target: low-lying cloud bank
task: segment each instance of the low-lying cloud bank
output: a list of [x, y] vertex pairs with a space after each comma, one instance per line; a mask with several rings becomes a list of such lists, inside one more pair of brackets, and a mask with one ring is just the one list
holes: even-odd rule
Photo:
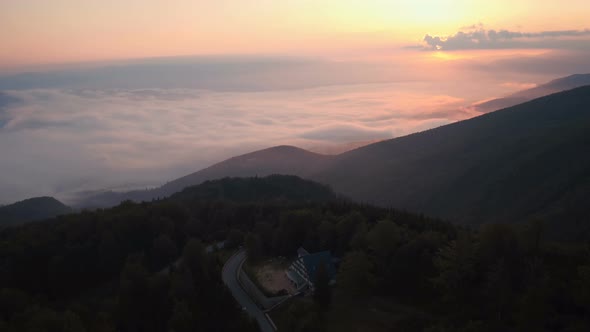
[[531, 58], [525, 57], [468, 59], [443, 63], [430, 57], [430, 53], [404, 50], [410, 52], [382, 62], [331, 61], [293, 58], [201, 58], [159, 59], [4, 76], [0, 76], [0, 204], [40, 195], [51, 195], [65, 200], [80, 191], [103, 189], [127, 190], [155, 186], [236, 155], [275, 145], [288, 144], [323, 152], [335, 153], [367, 143], [417, 132], [471, 117], [479, 113], [465, 106], [478, 101], [504, 95], [517, 89], [520, 84], [540, 83], [565, 74], [580, 72], [590, 64], [582, 51], [553, 52]]
[[202, 89], [216, 91], [240, 91], [244, 92], [288, 90], [347, 84], [382, 83], [391, 81], [391, 74], [399, 72], [401, 66], [375, 64], [363, 62], [341, 62], [309, 57], [267, 56], [197, 56], [193, 57], [181, 57], [142, 59], [133, 61], [120, 61], [98, 65], [86, 64], [55, 70], [20, 73], [0, 76], [0, 90], [18, 90], [55, 88], [68, 89], [176, 89], [181, 88]]
[[63, 198], [77, 191], [114, 187], [144, 187], [158, 184], [232, 156], [272, 145], [289, 144], [325, 151], [353, 142], [387, 139], [455, 121], [466, 116], [457, 110], [465, 103], [463, 99], [420, 91], [425, 86], [415, 86], [416, 91], [409, 91], [398, 84], [372, 84], [368, 85], [327, 87], [295, 91], [229, 92], [183, 89], [118, 90], [94, 90], [50, 89], [16, 90], [4, 92], [20, 102], [4, 109], [0, 129], [0, 201], [7, 202], [34, 195], [56, 195]]

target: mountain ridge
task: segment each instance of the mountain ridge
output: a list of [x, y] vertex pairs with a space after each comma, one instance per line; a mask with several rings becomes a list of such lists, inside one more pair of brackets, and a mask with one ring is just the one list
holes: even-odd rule
[[555, 93], [569, 90], [588, 85], [590, 85], [590, 74], [574, 74], [564, 77], [555, 79], [543, 84], [527, 89], [516, 92], [504, 97], [498, 98], [474, 104], [470, 107], [482, 113], [486, 113], [514, 106], [538, 98]]
[[572, 231], [564, 237], [576, 237], [578, 232], [587, 236], [590, 232], [589, 225], [583, 223], [590, 210], [584, 202], [585, 195], [590, 193], [590, 157], [585, 153], [590, 145], [590, 85], [537, 99], [517, 106], [401, 138], [378, 143], [342, 154], [330, 170], [315, 176], [314, 180], [332, 185], [333, 189], [354, 199], [416, 211], [466, 224], [479, 224], [487, 222], [518, 222], [537, 218], [551, 220], [557, 230], [559, 223], [580, 224], [564, 227]]
[[526, 103], [426, 131], [376, 143], [333, 156], [318, 155], [298, 148], [282, 146], [262, 150], [232, 158], [174, 181], [167, 188], [196, 185], [198, 181], [231, 176], [262, 176], [272, 174], [288, 174], [310, 179], [330, 186], [337, 192], [355, 200], [419, 212], [465, 224], [475, 225], [488, 222], [517, 222], [538, 218], [551, 220], [554, 226], [565, 220], [566, 237], [590, 233], [582, 220], [590, 211], [584, 207], [584, 196], [590, 193], [590, 157], [583, 153], [590, 145], [590, 85], [536, 99]]
[[48, 196], [39, 197], [31, 198], [8, 205], [0, 206], [0, 227], [22, 224], [24, 223], [51, 218], [62, 214], [66, 214], [72, 212], [72, 209], [56, 199]]
[[319, 154], [293, 146], [281, 145], [248, 153], [230, 158], [206, 168], [171, 181], [157, 188], [144, 190], [137, 190], [123, 193], [110, 191], [97, 194], [91, 194], [82, 199], [82, 204], [75, 203], [83, 207], [106, 207], [115, 205], [124, 200], [150, 200], [169, 196], [182, 190], [187, 187], [200, 184], [208, 180], [230, 177], [243, 177], [266, 176], [276, 174], [287, 174], [305, 177], [311, 174], [328, 162], [333, 156]]

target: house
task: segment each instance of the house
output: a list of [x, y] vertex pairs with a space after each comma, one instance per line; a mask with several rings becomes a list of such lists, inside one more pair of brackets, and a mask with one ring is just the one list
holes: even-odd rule
[[298, 291], [303, 290], [308, 287], [312, 292], [314, 289], [314, 285], [317, 278], [317, 272], [321, 264], [324, 264], [330, 279], [330, 284], [334, 283], [334, 279], [336, 271], [333, 261], [333, 257], [329, 251], [325, 251], [314, 253], [310, 253], [302, 247], [297, 250], [297, 257], [288, 269], [286, 273], [288, 278], [294, 285]]

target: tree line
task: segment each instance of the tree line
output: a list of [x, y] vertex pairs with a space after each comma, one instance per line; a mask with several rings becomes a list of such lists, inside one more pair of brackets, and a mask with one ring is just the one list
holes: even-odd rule
[[[514, 227], [495, 223], [478, 230], [456, 227], [447, 222], [401, 211], [351, 202], [328, 192], [325, 187], [291, 177], [274, 176], [265, 178], [218, 180], [188, 189], [170, 198], [141, 203], [125, 202], [114, 208], [82, 212], [0, 231], [0, 331], [255, 331], [257, 326], [245, 316], [222, 284], [220, 255], [206, 255], [205, 244], [224, 240], [229, 250], [244, 244], [252, 261], [279, 256], [293, 257], [301, 245], [311, 252], [328, 250], [341, 259], [334, 290], [354, 299], [381, 298], [413, 306], [424, 314], [405, 317], [398, 329], [409, 331], [587, 331], [590, 325], [590, 255], [587, 246], [553, 243], [546, 240], [542, 221]], [[316, 296], [316, 305], [302, 306], [295, 301], [287, 311], [291, 331], [319, 331], [327, 329], [332, 293], [324, 288]], [[160, 272], [169, 266], [176, 266], [168, 272]], [[182, 257], [179, 266], [172, 264]]]

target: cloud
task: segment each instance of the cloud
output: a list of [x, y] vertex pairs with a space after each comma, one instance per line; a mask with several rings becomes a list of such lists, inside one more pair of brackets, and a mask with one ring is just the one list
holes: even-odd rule
[[546, 77], [547, 79], [574, 74], [590, 73], [590, 51], [566, 50], [555, 50], [536, 55], [525, 55], [499, 58], [466, 60], [460, 64], [464, 69], [469, 69], [474, 70], [492, 75], [509, 76], [519, 79], [526, 75], [541, 75]]
[[6, 109], [15, 105], [16, 105], [22, 101], [10, 95], [5, 93], [0, 92], [0, 129], [4, 127], [6, 124], [8, 120], [9, 115], [7, 113]]
[[443, 50], [447, 51], [460, 50], [487, 49], [533, 48], [564, 49], [571, 49], [590, 48], [590, 29], [580, 30], [567, 30], [532, 32], [524, 32], [504, 30], [485, 30], [482, 25], [468, 27], [470, 31], [460, 31], [453, 35], [444, 37], [434, 36], [427, 34], [424, 38], [424, 48], [432, 51]]
[[350, 142], [359, 141], [368, 141], [392, 138], [392, 134], [391, 129], [377, 128], [373, 128], [352, 124], [331, 124], [303, 132], [300, 137], [308, 139], [324, 141]]
[[467, 26], [463, 26], [459, 29], [462, 30], [470, 30], [483, 29], [484, 25], [484, 24], [480, 22], [480, 23], [475, 24]]
[[334, 86], [297, 90], [245, 92], [212, 91], [188, 89], [36, 89], [7, 91], [3, 93], [21, 101], [4, 109], [5, 124], [0, 130], [0, 202], [6, 203], [31, 196], [52, 195], [66, 200], [78, 191], [110, 188], [142, 188], [158, 185], [230, 157], [274, 145], [291, 144], [320, 151], [337, 151], [358, 146], [357, 142], [367, 142], [403, 135], [467, 117], [457, 108], [465, 103], [463, 99], [442, 94], [436, 84], [416, 83], [392, 83]]
[[504, 88], [505, 87], [516, 90], [524, 90], [533, 88], [539, 85], [535, 83], [523, 82], [506, 82], [501, 84]]
[[[408, 134], [475, 116], [477, 112], [464, 107], [480, 100], [513, 92], [518, 82], [539, 83], [571, 73], [589, 63], [583, 52], [555, 53], [529, 58], [524, 57], [468, 59], [441, 64], [422, 52], [404, 51], [405, 58], [395, 61], [355, 63], [346, 61], [335, 63], [310, 60], [274, 61], [249, 59], [241, 69], [236, 59], [200, 60], [195, 59], [122, 63], [115, 66], [50, 72], [51, 79], [32, 73], [27, 82], [0, 77], [0, 86], [13, 87], [0, 93], [0, 204], [34, 196], [50, 195], [65, 199], [82, 190], [143, 188], [158, 185], [230, 157], [274, 145], [289, 144], [321, 151], [340, 151], [370, 141]], [[156, 73], [166, 76], [159, 86]], [[138, 65], [147, 67], [145, 74], [138, 69]], [[79, 80], [70, 80], [72, 71]], [[453, 84], [449, 84], [448, 77], [453, 77]], [[168, 68], [154, 70], [152, 66]]]
[[382, 67], [369, 63], [331, 61], [326, 59], [307, 57], [269, 56], [220, 56], [214, 57], [198, 56], [196, 57], [175, 57], [155, 59], [144, 59], [115, 62], [108, 64], [79, 66], [74, 68], [13, 74], [0, 76], [0, 90], [57, 89], [89, 89], [104, 90], [113, 89], [142, 90], [149, 97], [159, 89], [197, 89], [232, 92], [238, 91], [247, 92], [311, 88], [324, 86], [350, 84], [377, 83], [392, 81], [390, 73], [400, 74], [398, 68], [392, 65]]

